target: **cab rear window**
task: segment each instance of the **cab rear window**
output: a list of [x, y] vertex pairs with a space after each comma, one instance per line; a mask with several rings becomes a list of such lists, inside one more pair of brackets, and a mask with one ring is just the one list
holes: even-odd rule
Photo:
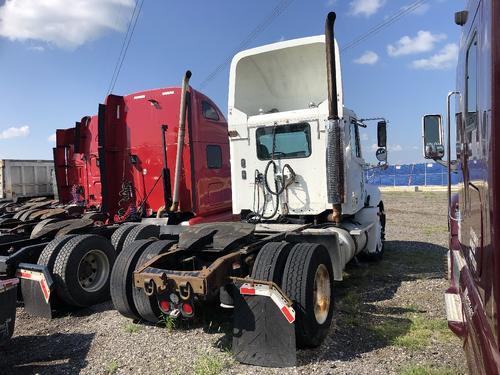
[[311, 132], [309, 123], [292, 124], [263, 127], [257, 129], [256, 134], [257, 156], [261, 160], [296, 158], [305, 158], [311, 156]]

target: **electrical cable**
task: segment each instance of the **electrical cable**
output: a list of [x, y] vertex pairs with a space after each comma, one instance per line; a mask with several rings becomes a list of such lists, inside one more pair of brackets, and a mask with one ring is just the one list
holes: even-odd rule
[[344, 45], [340, 50], [342, 52], [354, 47], [361, 43], [370, 37], [376, 34], [385, 28], [391, 25], [409, 13], [414, 11], [428, 1], [426, 0], [417, 0], [402, 8], [390, 16], [383, 22], [376, 25], [365, 32]]
[[271, 12], [245, 37], [233, 51], [229, 56], [228, 56], [201, 82], [200, 87], [202, 89], [206, 87], [226, 66], [230, 64], [234, 55], [238, 52], [244, 49], [249, 46], [251, 42], [257, 38], [267, 27], [289, 7], [294, 0], [281, 0]]
[[127, 32], [123, 41], [121, 50], [108, 88], [107, 95], [111, 94], [114, 89], [115, 85], [117, 81], [127, 53], [139, 17], [145, 0], [137, 0], [127, 29]]

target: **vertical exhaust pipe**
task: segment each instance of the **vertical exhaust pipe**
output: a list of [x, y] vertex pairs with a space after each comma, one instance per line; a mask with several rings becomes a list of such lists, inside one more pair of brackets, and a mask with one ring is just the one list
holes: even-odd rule
[[341, 205], [344, 201], [344, 155], [341, 124], [339, 116], [338, 99], [338, 91], [336, 75], [336, 60], [334, 30], [334, 25], [336, 18], [335, 12], [330, 12], [327, 17], [325, 24], [325, 34], [326, 56], [327, 72], [328, 94], [328, 106], [329, 112], [327, 126], [327, 142], [326, 159], [327, 181], [327, 191], [329, 203], [333, 205], [333, 213], [329, 215], [328, 220], [340, 224], [342, 213]]
[[162, 151], [163, 157], [163, 167], [162, 171], [163, 187], [164, 209], [168, 209], [172, 203], [171, 196], [170, 169], [169, 171], [167, 160], [167, 144], [166, 139], [168, 127], [167, 125], [162, 125], [161, 130], [162, 128], [162, 143], [163, 147]]
[[187, 96], [187, 90], [189, 85], [189, 81], [192, 74], [188, 69], [185, 74], [182, 85], [179, 120], [178, 138], [177, 145], [176, 164], [175, 168], [174, 183], [174, 189], [172, 205], [171, 204], [170, 211], [176, 212], [179, 208], [179, 190], [181, 177], [181, 173], [183, 161], [183, 151], [185, 131], [185, 126], [187, 110], [186, 100]]

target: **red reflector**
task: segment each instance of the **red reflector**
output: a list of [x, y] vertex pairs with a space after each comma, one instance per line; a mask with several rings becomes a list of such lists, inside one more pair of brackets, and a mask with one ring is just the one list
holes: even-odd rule
[[182, 306], [182, 311], [187, 315], [191, 315], [193, 312], [193, 308], [190, 304], [184, 303]]
[[244, 287], [240, 288], [240, 294], [245, 295], [255, 295], [255, 289], [253, 288], [242, 288]]
[[168, 312], [170, 309], [170, 304], [169, 302], [165, 300], [161, 300], [160, 302], [159, 300], [159, 305], [160, 309], [164, 312]]
[[285, 316], [288, 322], [290, 323], [294, 322], [295, 319], [286, 306], [284, 306], [281, 310], [282, 312]]

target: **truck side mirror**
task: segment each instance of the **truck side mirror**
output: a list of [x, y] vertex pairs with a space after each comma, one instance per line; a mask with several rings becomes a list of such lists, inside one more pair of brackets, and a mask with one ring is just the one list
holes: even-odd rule
[[386, 126], [386, 121], [379, 121], [377, 124], [377, 139], [378, 147], [381, 148], [386, 148], [387, 139]]
[[444, 156], [443, 136], [442, 123], [441, 115], [425, 115], [422, 120], [423, 146], [423, 151], [425, 159], [441, 160]]
[[376, 153], [376, 157], [378, 161], [382, 163], [386, 163], [387, 161], [387, 150], [385, 147], [381, 147], [377, 149]]

